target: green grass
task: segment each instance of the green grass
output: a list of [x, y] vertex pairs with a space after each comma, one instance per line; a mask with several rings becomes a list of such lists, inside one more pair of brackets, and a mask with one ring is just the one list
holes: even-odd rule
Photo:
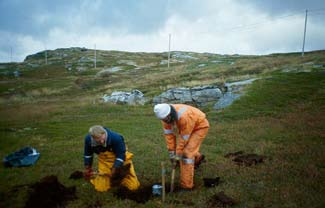
[[[239, 68], [233, 71], [233, 66], [217, 65], [214, 70], [211, 63], [203, 75], [199, 74], [193, 63], [188, 63], [192, 67], [177, 66], [172, 74], [162, 67], [149, 68], [146, 75], [140, 75], [131, 69], [127, 70], [129, 74], [116, 73], [116, 80], [109, 83], [104, 79], [94, 78], [91, 73], [82, 75], [81, 83], [87, 83], [89, 87], [85, 89], [77, 88], [75, 81], [79, 75], [54, 73], [53, 79], [48, 79], [44, 74], [48, 69], [41, 69], [37, 75], [24, 77], [1, 83], [0, 134], [0, 158], [25, 146], [34, 146], [42, 155], [34, 166], [19, 168], [6, 168], [0, 165], [0, 207], [23, 207], [31, 190], [26, 186], [21, 185], [34, 183], [49, 175], [56, 175], [64, 186], [76, 186], [78, 199], [69, 202], [66, 207], [92, 207], [98, 202], [104, 207], [206, 207], [210, 198], [221, 190], [238, 201], [237, 207], [323, 207], [325, 203], [325, 153], [324, 149], [325, 125], [325, 90], [324, 68], [313, 70], [309, 73], [280, 73], [282, 69], [292, 67], [311, 68], [304, 62], [311, 61], [318, 63], [325, 61], [321, 53], [306, 53], [306, 58], [302, 61], [293, 55], [272, 55], [265, 57], [251, 57], [235, 58]], [[76, 181], [68, 179], [71, 173], [76, 170], [83, 170], [83, 141], [89, 127], [96, 124], [101, 124], [123, 135], [130, 151], [134, 153], [133, 161], [140, 182], [145, 186], [161, 180], [160, 161], [168, 161], [168, 156], [160, 122], [153, 116], [152, 105], [136, 106], [115, 105], [98, 102], [98, 97], [106, 90], [114, 90], [116, 86], [127, 88], [138, 88], [146, 90], [146, 94], [154, 95], [163, 90], [159, 86], [167, 84], [175, 84], [179, 81], [186, 82], [199, 82], [211, 76], [211, 82], [224, 72], [230, 70], [231, 77], [223, 74], [225, 80], [232, 80], [247, 74], [257, 68], [263, 68], [257, 72], [261, 78], [248, 87], [244, 96], [224, 111], [215, 111], [209, 106], [202, 109], [206, 113], [211, 126], [207, 137], [200, 149], [206, 156], [208, 161], [195, 174], [195, 190], [188, 194], [167, 194], [165, 206], [159, 198], [154, 198], [145, 204], [138, 204], [134, 201], [117, 199], [113, 194], [114, 189], [106, 193], [97, 193], [91, 185], [82, 179]], [[261, 154], [266, 156], [265, 162], [252, 167], [238, 166], [223, 155], [240, 150], [249, 153]], [[221, 177], [222, 184], [213, 188], [204, 188], [202, 177]], [[18, 90], [8, 98], [6, 92], [11, 87], [26, 93], [24, 97], [16, 98]], [[40, 89], [59, 89], [63, 87], [69, 89], [58, 91], [41, 91]], [[157, 61], [159, 55], [151, 54], [150, 60]], [[144, 55], [129, 53], [142, 59]], [[167, 174], [169, 183], [170, 171], [168, 167]], [[170, 78], [162, 83], [165, 77]], [[40, 94], [35, 93], [38, 89]]]

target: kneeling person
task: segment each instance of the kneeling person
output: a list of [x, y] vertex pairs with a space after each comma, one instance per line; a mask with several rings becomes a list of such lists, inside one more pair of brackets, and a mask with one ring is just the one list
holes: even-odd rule
[[[119, 134], [114, 132], [103, 126], [96, 125], [89, 128], [89, 134], [85, 136], [84, 154], [85, 176], [94, 186], [96, 190], [101, 192], [108, 191], [114, 183], [114, 179], [120, 179], [120, 184], [124, 186], [130, 190], [135, 190], [139, 188], [140, 184], [137, 178], [132, 161], [133, 154], [127, 151], [123, 136]], [[93, 156], [94, 153], [98, 154], [98, 173], [94, 173], [92, 170]]]

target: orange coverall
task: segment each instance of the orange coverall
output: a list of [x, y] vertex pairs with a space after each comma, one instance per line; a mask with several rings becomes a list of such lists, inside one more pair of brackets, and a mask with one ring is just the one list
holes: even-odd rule
[[[182, 104], [171, 104], [175, 109], [177, 114], [177, 118], [173, 124], [168, 124], [162, 121], [163, 126], [164, 130], [164, 134], [169, 154], [171, 158], [176, 155], [181, 158], [180, 163], [180, 184], [182, 188], [188, 189], [192, 189], [194, 186], [194, 167], [195, 161], [199, 159], [201, 155], [199, 151], [201, 143], [205, 138], [208, 132], [209, 127], [209, 123], [206, 118], [205, 114], [198, 109], [188, 105]], [[179, 138], [177, 143], [176, 141], [176, 135], [174, 131], [178, 131]]]

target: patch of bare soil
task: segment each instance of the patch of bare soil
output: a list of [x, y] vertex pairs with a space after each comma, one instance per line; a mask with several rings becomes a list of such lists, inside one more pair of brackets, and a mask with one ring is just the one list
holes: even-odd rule
[[214, 187], [219, 185], [220, 181], [220, 177], [215, 177], [217, 178], [203, 178], [205, 188], [206, 187]]
[[76, 179], [74, 180], [78, 179], [83, 178], [83, 172], [76, 170], [78, 171], [74, 171], [73, 174], [72, 172], [69, 178], [70, 179]]
[[[127, 199], [135, 201], [135, 202], [144, 204], [148, 201], [154, 197], [161, 197], [161, 195], [156, 195], [154, 196], [152, 192], [152, 186], [158, 183], [152, 183], [154, 184], [145, 185], [141, 185], [139, 189], [134, 191], [131, 191], [126, 188], [127, 187], [119, 186], [113, 193], [114, 196], [120, 199]], [[174, 194], [170, 192], [170, 184], [166, 184], [165, 187], [165, 194]], [[182, 191], [181, 190], [181, 188], [176, 184], [175, 183], [174, 192], [174, 193]]]
[[25, 208], [51, 208], [64, 207], [67, 202], [67, 201], [71, 200], [76, 199], [76, 195], [75, 194], [76, 190], [75, 186], [67, 188], [59, 182], [56, 176], [52, 175], [43, 178], [38, 182], [29, 186], [33, 189], [25, 206]]
[[224, 156], [224, 157], [228, 158], [232, 157], [236, 157], [236, 156], [244, 154], [244, 152], [242, 151], [236, 151], [238, 152], [229, 153]]
[[116, 186], [120, 185], [121, 181], [128, 175], [130, 174], [130, 164], [127, 164], [121, 167], [117, 168], [116, 169], [116, 170], [114, 174], [111, 179], [111, 182], [112, 186]]
[[124, 187], [120, 187], [112, 194], [116, 197], [120, 199], [127, 199], [135, 201], [138, 203], [140, 203], [145, 204], [152, 196], [152, 185], [147, 185], [149, 186], [140, 186], [139, 190], [131, 191]]
[[210, 208], [215, 207], [219, 207], [232, 206], [238, 203], [232, 198], [228, 196], [223, 192], [219, 192], [211, 197], [207, 202], [208, 207]]
[[266, 157], [261, 155], [253, 154], [244, 154], [244, 152], [242, 151], [237, 151], [239, 152], [229, 153], [224, 156], [228, 158], [234, 157], [233, 161], [237, 163], [239, 165], [243, 165], [248, 166], [255, 165], [261, 163], [263, 163]]

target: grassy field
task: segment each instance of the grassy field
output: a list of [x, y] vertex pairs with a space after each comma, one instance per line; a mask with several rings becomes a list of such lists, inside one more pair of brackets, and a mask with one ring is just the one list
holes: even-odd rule
[[[128, 69], [104, 78], [98, 78], [92, 73], [83, 73], [68, 72], [60, 65], [43, 66], [37, 70], [25, 70], [20, 78], [2, 76], [0, 81], [0, 134], [0, 154], [1, 158], [25, 146], [32, 146], [42, 154], [35, 166], [18, 168], [6, 168], [0, 165], [0, 207], [24, 207], [31, 191], [29, 186], [46, 176], [55, 175], [64, 186], [76, 186], [77, 199], [68, 202], [65, 207], [213, 207], [210, 202], [215, 194], [221, 191], [238, 201], [233, 207], [325, 207], [325, 55], [324, 51], [305, 53], [303, 60], [299, 54], [277, 54], [266, 56], [222, 57], [223, 62], [216, 64], [210, 61], [218, 58], [199, 54], [201, 59], [172, 65], [172, 73], [159, 64], [143, 69]], [[70, 174], [77, 170], [83, 170], [83, 141], [89, 127], [96, 124], [104, 125], [123, 135], [130, 150], [135, 155], [133, 160], [138, 177], [143, 187], [161, 182], [161, 161], [169, 162], [160, 122], [154, 116], [151, 103], [141, 106], [132, 106], [116, 105], [99, 102], [99, 97], [115, 90], [139, 89], [149, 96], [154, 96], [170, 87], [177, 86], [193, 86], [203, 84], [221, 84], [226, 81], [234, 81], [253, 77], [261, 78], [245, 89], [247, 93], [224, 111], [217, 111], [208, 106], [201, 109], [206, 113], [211, 126], [209, 133], [201, 148], [201, 152], [206, 155], [207, 160], [195, 174], [195, 189], [190, 193], [181, 193], [167, 194], [165, 205], [158, 196], [152, 198], [144, 204], [131, 200], [119, 199], [114, 194], [115, 188], [106, 193], [97, 193], [87, 181], [69, 179]], [[237, 150], [266, 156], [264, 162], [253, 166], [240, 166], [224, 155]], [[131, 53], [123, 55], [133, 57], [143, 65], [159, 62], [159, 54], [141, 54], [141, 58]], [[220, 177], [221, 183], [214, 188], [205, 188], [203, 181], [203, 177]], [[167, 168], [167, 182], [170, 181], [170, 168]], [[202, 63], [207, 65], [203, 67], [196, 67]]]

